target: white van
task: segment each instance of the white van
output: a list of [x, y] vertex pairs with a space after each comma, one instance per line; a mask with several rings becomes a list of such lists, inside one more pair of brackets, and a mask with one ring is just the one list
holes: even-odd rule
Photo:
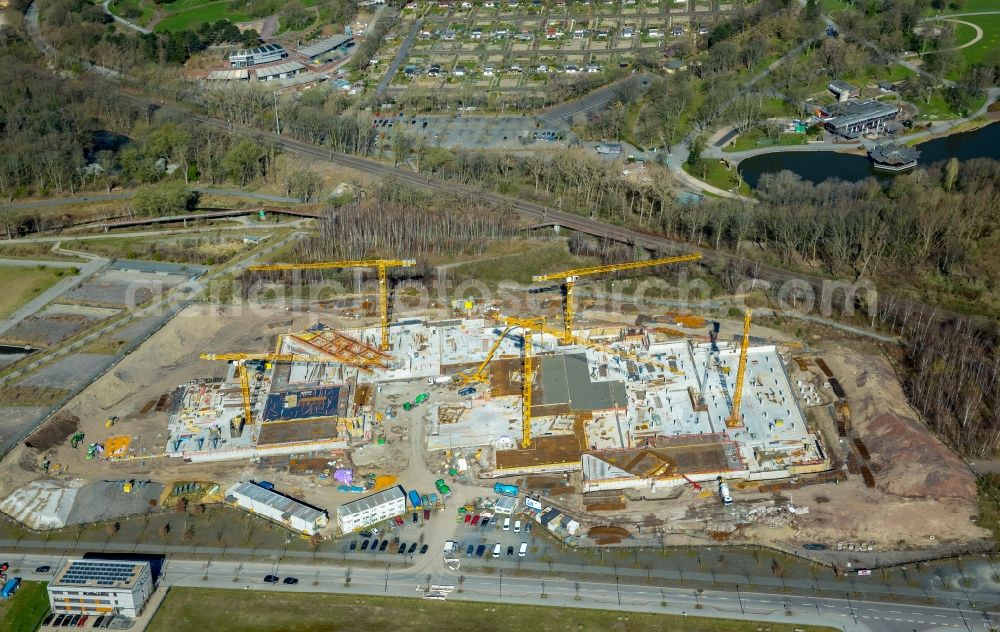
[[516, 533], [520, 533], [521, 529], [521, 521], [517, 520], [514, 525], [514, 532]]
[[499, 558], [501, 553], [501, 545], [500, 543], [496, 543], [493, 550], [492, 556], [495, 558]]
[[518, 552], [519, 557], [525, 557], [527, 548], [527, 542], [522, 542], [519, 549], [519, 554]]
[[510, 519], [509, 517], [504, 519], [503, 527], [503, 531], [509, 531], [511, 524]]

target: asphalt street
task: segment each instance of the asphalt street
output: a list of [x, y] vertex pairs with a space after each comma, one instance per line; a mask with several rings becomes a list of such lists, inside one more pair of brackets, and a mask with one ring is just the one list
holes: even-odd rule
[[[776, 595], [754, 592], [697, 591], [681, 588], [658, 588], [624, 582], [602, 582], [527, 578], [497, 573], [491, 576], [450, 572], [429, 572], [390, 563], [376, 568], [282, 563], [280, 559], [269, 562], [204, 561], [170, 558], [165, 565], [161, 585], [251, 590], [257, 592], [316, 592], [421, 598], [429, 585], [454, 587], [446, 599], [464, 601], [497, 602], [658, 613], [831, 626], [846, 632], [877, 632], [951, 630], [982, 630], [1000, 622], [1000, 618], [977, 611], [961, 603], [952, 607], [870, 602], [851, 598], [835, 599]], [[14, 574], [28, 580], [49, 580], [65, 556], [14, 553], [8, 558]], [[298, 585], [269, 584], [262, 581], [267, 574], [298, 578]], [[50, 565], [52, 570], [42, 575], [32, 572], [39, 565]]]

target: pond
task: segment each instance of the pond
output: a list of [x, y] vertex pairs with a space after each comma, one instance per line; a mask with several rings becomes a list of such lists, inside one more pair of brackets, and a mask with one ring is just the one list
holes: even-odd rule
[[[816, 183], [832, 178], [855, 182], [872, 176], [880, 180], [890, 180], [893, 175], [875, 171], [867, 157], [828, 151], [816, 152], [782, 152], [758, 155], [744, 160], [739, 165], [740, 174], [751, 187], [756, 187], [762, 174], [787, 170], [797, 174], [804, 180]], [[943, 137], [916, 145], [921, 153], [918, 166], [928, 166], [955, 157], [962, 161], [977, 158], [989, 158], [1000, 159], [1000, 125], [992, 124], [979, 129]]]

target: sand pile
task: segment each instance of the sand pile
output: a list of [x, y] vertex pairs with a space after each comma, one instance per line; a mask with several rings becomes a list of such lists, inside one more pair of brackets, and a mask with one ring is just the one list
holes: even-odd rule
[[0, 510], [22, 523], [34, 529], [43, 530], [60, 528], [65, 526], [79, 489], [83, 481], [75, 480], [66, 484], [50, 479], [44, 479], [32, 482], [16, 490], [0, 502]]
[[909, 497], [921, 497], [938, 498], [945, 497], [974, 498], [976, 494], [975, 477], [966, 465], [938, 439], [912, 419], [887, 412], [878, 415], [862, 428], [862, 436], [872, 456], [876, 474], [876, 485], [888, 493]]

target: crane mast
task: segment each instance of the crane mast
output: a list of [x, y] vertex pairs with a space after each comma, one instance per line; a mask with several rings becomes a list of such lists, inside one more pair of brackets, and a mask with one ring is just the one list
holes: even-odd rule
[[726, 424], [728, 428], [740, 428], [743, 424], [740, 410], [746, 369], [747, 356], [749, 345], [749, 339], [752, 310], [748, 309], [745, 312], [743, 332], [743, 337], [741, 343], [735, 390], [732, 402], [732, 409], [730, 417], [727, 419]]
[[378, 276], [378, 300], [381, 330], [381, 338], [380, 349], [387, 352], [390, 348], [389, 341], [388, 292], [387, 269], [391, 267], [409, 267], [415, 265], [415, 259], [372, 259], [370, 260], [348, 260], [328, 262], [297, 264], [264, 264], [248, 266], [248, 270], [257, 271], [315, 270], [345, 268], [376, 268]]
[[563, 303], [564, 331], [561, 339], [564, 344], [571, 344], [573, 340], [572, 330], [575, 313], [573, 298], [574, 285], [580, 277], [606, 273], [632, 270], [677, 263], [696, 261], [703, 257], [700, 253], [691, 254], [617, 264], [596, 266], [543, 275], [536, 275], [531, 279], [536, 282], [556, 280], [560, 281], [563, 293]]

